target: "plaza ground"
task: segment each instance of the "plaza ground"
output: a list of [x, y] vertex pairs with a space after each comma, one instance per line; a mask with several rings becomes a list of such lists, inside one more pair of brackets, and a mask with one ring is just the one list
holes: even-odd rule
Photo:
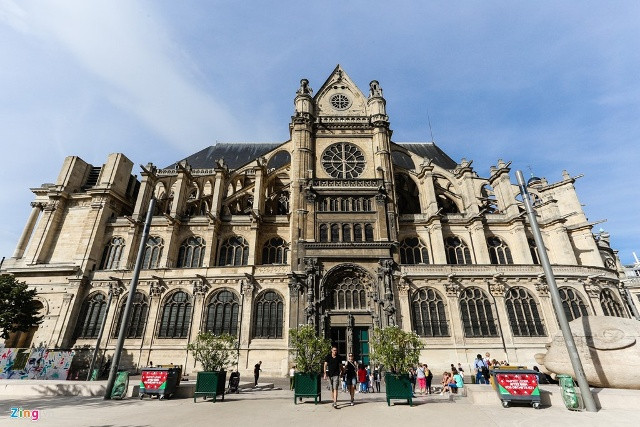
[[480, 405], [471, 403], [471, 399], [459, 397], [452, 399], [445, 395], [417, 396], [412, 407], [400, 401], [388, 407], [383, 393], [356, 394], [356, 406], [348, 406], [348, 393], [339, 393], [339, 409], [332, 408], [330, 392], [323, 388], [322, 402], [315, 406], [312, 399], [296, 405], [293, 401], [293, 392], [288, 390], [288, 379], [261, 378], [261, 383], [273, 382], [276, 388], [272, 390], [249, 391], [225, 396], [224, 402], [199, 399], [195, 404], [192, 398], [181, 398], [165, 400], [129, 398], [121, 401], [117, 400], [106, 401], [99, 397], [31, 397], [0, 396], [0, 425], [23, 425], [31, 420], [10, 418], [10, 408], [15, 407], [39, 411], [38, 425], [71, 427], [80, 426], [170, 426], [195, 425], [284, 426], [288, 425], [321, 426], [342, 425], [375, 426], [395, 426], [400, 423], [405, 426], [430, 424], [434, 425], [505, 426], [547, 426], [551, 425], [578, 426], [624, 426], [635, 425], [640, 415], [640, 408], [636, 407], [625, 409], [601, 409], [598, 413], [572, 412], [559, 405], [549, 406], [536, 410], [528, 406], [516, 406], [504, 409], [496, 397], [495, 404]]

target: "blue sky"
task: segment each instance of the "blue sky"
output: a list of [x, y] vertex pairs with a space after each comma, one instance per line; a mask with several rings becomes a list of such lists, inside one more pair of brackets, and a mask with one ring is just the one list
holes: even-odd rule
[[608, 220], [600, 226], [612, 234], [612, 242], [624, 263], [632, 263], [632, 251], [640, 252], [639, 192], [640, 140], [640, 1], [460, 1], [405, 2], [343, 1], [304, 2], [292, 1], [39, 1], [0, 0], [0, 140], [5, 161], [0, 171], [0, 256], [10, 257], [30, 211], [31, 187], [54, 181], [65, 156], [76, 155], [95, 165], [101, 165], [109, 153], [122, 152], [137, 165], [152, 162], [162, 167], [218, 141], [282, 142], [288, 139], [288, 126], [300, 77], [309, 78], [311, 87], [318, 89], [338, 62], [364, 91], [374, 78], [383, 86], [395, 141], [430, 141], [429, 114], [436, 143], [455, 160], [472, 159], [475, 170], [484, 177], [499, 158], [513, 161], [512, 167], [558, 182], [564, 168], [574, 175], [586, 175], [575, 183], [589, 221]]

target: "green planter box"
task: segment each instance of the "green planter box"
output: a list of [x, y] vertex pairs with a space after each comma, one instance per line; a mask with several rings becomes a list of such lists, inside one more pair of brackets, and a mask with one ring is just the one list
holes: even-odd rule
[[294, 403], [297, 404], [297, 399], [302, 400], [303, 397], [313, 397], [315, 405], [320, 401], [321, 403], [321, 374], [295, 373], [294, 379], [295, 383], [294, 390]]
[[413, 395], [412, 386], [408, 374], [395, 374], [388, 372], [385, 375], [386, 398], [388, 404], [390, 407], [390, 399], [396, 399], [407, 400], [411, 407]]
[[216, 371], [214, 372], [198, 372], [194, 396], [194, 403], [198, 396], [203, 396], [206, 401], [206, 397], [212, 397], [215, 403], [217, 396], [222, 396], [222, 400], [224, 400], [226, 377], [227, 371]]

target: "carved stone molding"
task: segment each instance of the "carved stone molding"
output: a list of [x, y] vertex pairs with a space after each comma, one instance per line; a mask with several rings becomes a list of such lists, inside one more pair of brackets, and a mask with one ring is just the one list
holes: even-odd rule
[[547, 284], [545, 283], [536, 283], [535, 286], [537, 292], [539, 296], [548, 296], [549, 294], [549, 288]]
[[149, 293], [151, 297], [161, 297], [162, 295], [166, 290], [166, 286], [162, 285], [159, 281], [155, 281], [153, 282], [149, 282], [150, 286], [150, 288]]
[[45, 203], [41, 202], [31, 202], [30, 205], [32, 208], [36, 208], [45, 209], [43, 208], [47, 205]]
[[207, 293], [210, 288], [210, 286], [202, 279], [197, 279], [192, 281], [192, 285], [193, 295], [196, 296], [203, 296]]
[[256, 285], [251, 281], [243, 279], [241, 279], [240, 282], [241, 293], [251, 296], [253, 295], [253, 292], [256, 287]]
[[500, 281], [496, 281], [494, 282], [490, 282], [489, 284], [489, 288], [492, 295], [501, 297], [505, 295], [506, 287], [504, 283]]
[[447, 282], [445, 285], [445, 289], [447, 296], [454, 297], [458, 297], [462, 288], [462, 287], [459, 283], [455, 282], [451, 281], [453, 282]]
[[586, 292], [590, 298], [599, 298], [601, 292], [601, 288], [597, 284], [587, 283], [589, 284], [584, 284], [584, 287]]

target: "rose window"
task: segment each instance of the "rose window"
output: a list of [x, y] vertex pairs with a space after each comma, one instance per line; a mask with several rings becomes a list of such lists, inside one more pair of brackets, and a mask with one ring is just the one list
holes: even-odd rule
[[365, 158], [361, 151], [354, 145], [344, 142], [330, 145], [324, 152], [322, 156], [322, 164], [326, 172], [332, 177], [342, 179], [349, 179], [356, 178], [363, 172], [365, 165]]
[[330, 102], [333, 108], [334, 108], [338, 110], [344, 110], [348, 108], [351, 104], [350, 100], [349, 99], [346, 95], [342, 94], [335, 94], [330, 98]]

